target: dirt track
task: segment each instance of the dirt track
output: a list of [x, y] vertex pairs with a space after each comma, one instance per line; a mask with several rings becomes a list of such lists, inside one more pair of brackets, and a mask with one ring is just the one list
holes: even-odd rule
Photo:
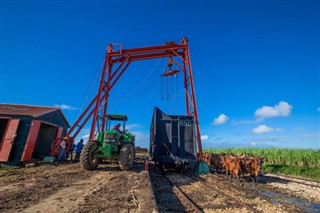
[[[157, 183], [154, 178], [150, 178], [149, 173], [144, 171], [144, 167], [143, 163], [137, 163], [132, 171], [121, 171], [117, 163], [99, 165], [98, 169], [94, 171], [86, 171], [80, 168], [80, 164], [72, 164], [67, 163], [58, 165], [43, 165], [32, 168], [15, 169], [4, 172], [0, 172], [0, 212], [175, 212], [179, 211], [186, 212], [189, 208], [183, 208], [183, 203], [176, 200], [174, 206], [168, 206], [168, 200], [177, 199], [170, 195], [171, 191], [165, 188], [162, 183]], [[320, 187], [305, 186], [287, 181], [276, 181], [262, 176], [261, 183], [255, 186], [246, 180], [239, 184], [233, 180], [232, 185], [223, 175], [219, 175], [217, 180], [211, 175], [202, 175], [201, 178], [223, 190], [227, 193], [243, 194], [243, 198], [255, 203], [264, 212], [290, 212], [294, 211], [311, 212], [317, 212], [320, 208]], [[198, 182], [186, 183], [183, 187], [189, 190], [198, 186]], [[246, 212], [245, 209], [223, 209], [219, 212]], [[157, 179], [162, 179], [158, 174]], [[176, 207], [180, 205], [180, 210]], [[290, 199], [294, 200], [292, 203]]]
[[[118, 164], [102, 164], [97, 171], [86, 171], [80, 168], [80, 164], [70, 164], [66, 163], [55, 166], [44, 165], [32, 168], [15, 169], [9, 172], [0, 173], [0, 212], [14, 212], [18, 211], [27, 212], [84, 212], [88, 211], [123, 212], [138, 212], [136, 210], [153, 209], [156, 203], [152, 201], [152, 193], [150, 189], [148, 173], [143, 171], [143, 165], [137, 164], [133, 171], [128, 172], [119, 170]], [[134, 201], [139, 196], [139, 205]]]

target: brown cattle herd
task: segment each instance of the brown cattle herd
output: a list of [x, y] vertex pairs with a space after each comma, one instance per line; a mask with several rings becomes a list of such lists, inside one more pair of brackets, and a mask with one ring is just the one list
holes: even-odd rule
[[226, 175], [230, 174], [230, 177], [236, 179], [240, 180], [240, 176], [245, 177], [245, 174], [250, 174], [251, 179], [255, 183], [257, 183], [258, 179], [258, 174], [260, 169], [263, 162], [264, 156], [260, 157], [240, 155], [236, 156], [232, 154], [214, 154], [206, 152], [204, 153], [203, 154], [203, 160], [207, 163], [208, 163], [210, 170], [214, 170], [218, 173], [222, 173], [222, 170], [225, 170]]

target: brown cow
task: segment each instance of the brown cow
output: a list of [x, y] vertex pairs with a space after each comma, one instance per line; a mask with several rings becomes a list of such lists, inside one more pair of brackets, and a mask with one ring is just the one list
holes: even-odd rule
[[246, 156], [241, 155], [237, 156], [234, 156], [230, 154], [229, 155], [225, 155], [221, 157], [221, 162], [224, 167], [225, 167], [227, 176], [230, 171], [231, 177], [232, 178], [239, 178], [240, 181], [240, 175], [239, 171], [240, 167], [240, 164], [241, 160]]
[[244, 174], [250, 174], [251, 178], [254, 183], [257, 183], [258, 179], [259, 169], [260, 171], [261, 165], [263, 161], [264, 156], [260, 157], [256, 157], [250, 156], [241, 160], [240, 165], [243, 178], [244, 178]]
[[224, 156], [223, 155], [221, 159], [221, 163], [225, 168], [226, 174], [227, 176], [230, 170], [230, 166], [231, 162], [232, 159], [230, 155], [225, 155]]
[[208, 163], [208, 161], [210, 153], [206, 152], [204, 152], [203, 155], [203, 161], [207, 163]]
[[203, 153], [203, 161], [207, 163], [211, 171], [211, 169], [212, 165], [210, 159], [212, 154], [207, 152]]
[[231, 155], [230, 154], [231, 159], [230, 166], [229, 170], [231, 171], [231, 176], [236, 179], [238, 178], [240, 182], [240, 174], [239, 172], [240, 168], [240, 164], [241, 160], [246, 156], [240, 155], [236, 157]]
[[211, 154], [209, 157], [209, 163], [210, 161], [209, 165], [214, 167], [215, 170], [219, 173], [221, 173], [223, 166], [222, 161], [223, 155], [217, 154]]
[[[208, 159], [207, 155], [210, 153], [205, 152], [203, 153], [202, 154], [202, 160], [207, 163], [208, 163], [207, 157]], [[198, 152], [198, 154], [198, 160], [200, 157]]]

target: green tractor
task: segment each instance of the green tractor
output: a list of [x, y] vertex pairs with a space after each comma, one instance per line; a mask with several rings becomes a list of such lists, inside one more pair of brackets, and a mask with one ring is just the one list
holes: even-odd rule
[[[119, 160], [120, 168], [123, 170], [128, 170], [132, 169], [134, 163], [135, 153], [135, 149], [134, 144], [135, 140], [135, 136], [127, 132], [125, 128], [125, 123], [127, 120], [127, 115], [117, 115], [113, 114], [111, 115], [106, 115], [106, 122], [107, 130], [103, 132], [99, 132], [96, 136], [94, 140], [90, 140], [84, 147], [81, 153], [80, 162], [83, 168], [87, 170], [91, 170], [96, 169], [99, 163], [103, 160], [108, 160], [112, 161], [115, 160]], [[123, 121], [123, 129], [122, 131], [111, 129], [111, 123], [117, 121]]]

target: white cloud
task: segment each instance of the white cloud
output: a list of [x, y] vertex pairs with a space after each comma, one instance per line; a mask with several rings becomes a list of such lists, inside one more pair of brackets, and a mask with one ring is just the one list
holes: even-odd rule
[[220, 114], [217, 118], [214, 119], [214, 122], [212, 122], [212, 125], [220, 125], [226, 123], [229, 118], [224, 114]]
[[88, 143], [87, 142], [89, 139], [90, 132], [90, 128], [83, 128], [79, 133], [77, 137], [75, 139], [75, 143], [79, 142], [81, 140], [79, 139], [84, 139], [84, 143]]
[[282, 132], [284, 130], [281, 128], [275, 128], [274, 131], [277, 132]]
[[302, 127], [298, 127], [292, 130], [296, 131], [301, 131], [306, 130], [306, 127], [300, 126]]
[[238, 120], [232, 120], [232, 123], [231, 121], [232, 125], [248, 124], [254, 124], [260, 122], [257, 120], [242, 120], [236, 121]]
[[278, 104], [273, 107], [269, 106], [264, 106], [260, 108], [258, 108], [255, 112], [255, 116], [260, 120], [262, 120], [266, 118], [277, 117], [284, 117], [289, 116], [293, 107], [289, 104], [287, 102], [281, 101]]
[[142, 125], [140, 124], [128, 124], [130, 125], [126, 125], [126, 129], [129, 129], [127, 130], [132, 131], [134, 129], [138, 129], [142, 127]]
[[146, 133], [137, 131], [132, 131], [134, 132], [130, 132], [134, 135], [135, 135], [135, 144], [139, 146], [148, 148], [149, 146], [150, 138], [149, 140], [150, 136], [150, 135]]
[[77, 110], [78, 108], [70, 106], [63, 104], [60, 105], [56, 104], [53, 106], [58, 107], [63, 110]]
[[274, 131], [274, 129], [265, 125], [261, 125], [257, 127], [252, 130], [253, 133], [256, 134], [261, 134], [270, 132]]
[[320, 137], [320, 133], [310, 133], [312, 134], [308, 133], [306, 133], [301, 136], [304, 138], [319, 138]]
[[85, 139], [89, 139], [89, 134], [85, 134], [87, 135], [84, 135], [80, 138]]
[[253, 141], [249, 144], [251, 144], [251, 146], [256, 146], [256, 142]]
[[276, 136], [260, 137], [254, 138], [251, 140], [257, 142], [255, 143], [260, 142], [258, 143], [263, 142], [283, 142], [291, 140], [293, 140], [288, 136], [282, 135], [284, 136]]
[[319, 108], [318, 106], [317, 111], [320, 112], [320, 107]]
[[207, 135], [202, 135], [201, 138], [202, 141], [207, 140], [208, 140], [209, 136]]

